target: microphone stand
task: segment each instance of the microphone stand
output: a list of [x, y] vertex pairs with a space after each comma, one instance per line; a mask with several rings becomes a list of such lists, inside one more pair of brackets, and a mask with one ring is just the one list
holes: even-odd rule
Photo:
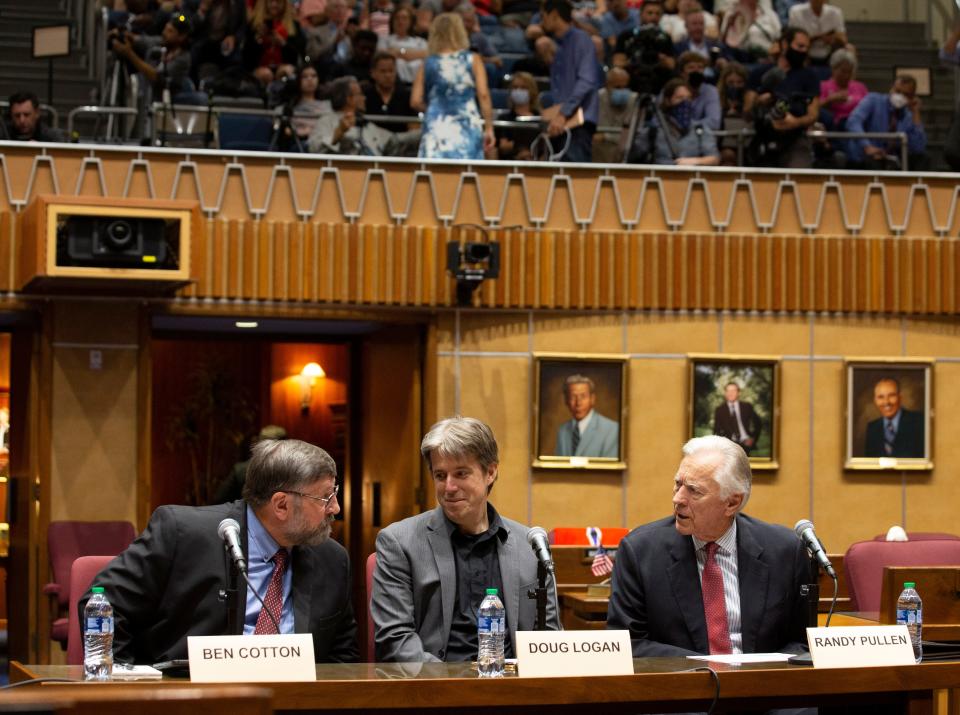
[[229, 549], [224, 543], [224, 560], [226, 588], [219, 591], [218, 598], [226, 607], [226, 631], [223, 635], [234, 635], [243, 633], [243, 622], [245, 614], [245, 609], [240, 607], [242, 603], [245, 607], [245, 599], [241, 601], [238, 588], [240, 574], [236, 564], [230, 556]]
[[539, 631], [546, 630], [546, 613], [548, 597], [547, 580], [548, 572], [543, 562], [538, 559], [538, 567], [537, 571], [538, 585], [536, 589], [529, 590], [527, 594], [528, 598], [536, 600], [536, 616], [534, 630]]

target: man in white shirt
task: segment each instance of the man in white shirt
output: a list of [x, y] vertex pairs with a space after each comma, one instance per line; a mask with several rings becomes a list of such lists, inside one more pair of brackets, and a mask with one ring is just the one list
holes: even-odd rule
[[826, 0], [811, 0], [794, 6], [789, 10], [789, 26], [803, 28], [811, 38], [809, 56], [812, 63], [820, 65], [827, 65], [831, 54], [836, 49], [844, 47], [847, 43], [843, 14], [839, 7], [826, 4]]

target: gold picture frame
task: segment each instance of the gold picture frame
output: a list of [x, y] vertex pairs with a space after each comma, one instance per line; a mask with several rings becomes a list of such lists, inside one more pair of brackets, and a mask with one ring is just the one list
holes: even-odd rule
[[730, 438], [739, 443], [747, 452], [752, 470], [773, 470], [779, 468], [780, 358], [775, 356], [700, 354], [689, 354], [689, 376], [688, 437], [695, 437], [716, 434]]
[[935, 361], [929, 358], [865, 358], [848, 358], [844, 361], [846, 405], [845, 418], [846, 431], [844, 468], [851, 470], [897, 471], [910, 470], [929, 470], [933, 468], [932, 421], [934, 416], [933, 401], [933, 369]]
[[627, 382], [628, 356], [619, 354], [600, 354], [534, 353], [535, 391], [533, 414], [533, 466], [538, 468], [622, 470], [626, 468]]

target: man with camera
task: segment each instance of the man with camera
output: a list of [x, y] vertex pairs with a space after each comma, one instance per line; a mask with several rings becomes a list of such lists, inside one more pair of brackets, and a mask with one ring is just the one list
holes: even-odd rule
[[191, 55], [189, 50], [191, 23], [185, 14], [174, 14], [164, 26], [159, 38], [145, 35], [137, 36], [120, 29], [111, 32], [111, 47], [118, 57], [126, 59], [135, 71], [142, 75], [153, 88], [158, 100], [164, 90], [169, 90], [171, 96], [187, 90], [191, 66]]
[[618, 36], [612, 65], [626, 68], [630, 74], [630, 88], [642, 95], [658, 95], [666, 84], [673, 76], [676, 65], [673, 43], [669, 35], [659, 28], [659, 24], [663, 11], [663, 7], [659, 0], [647, 0], [641, 10], [641, 23], [639, 27]]
[[753, 114], [756, 133], [751, 149], [752, 163], [758, 166], [772, 166], [786, 168], [810, 168], [812, 164], [812, 146], [807, 133], [808, 128], [817, 121], [819, 110], [819, 82], [815, 73], [807, 65], [810, 37], [804, 30], [797, 28], [786, 28], [779, 42], [779, 54], [773, 68], [763, 65], [754, 70], [748, 78], [745, 111]]

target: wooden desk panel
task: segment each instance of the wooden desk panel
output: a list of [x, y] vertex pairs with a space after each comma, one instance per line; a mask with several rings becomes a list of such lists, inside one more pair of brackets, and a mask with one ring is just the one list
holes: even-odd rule
[[[601, 706], [602, 713], [625, 713], [706, 710], [715, 694], [714, 676], [707, 672], [690, 670], [704, 664], [681, 658], [636, 658], [633, 676], [479, 679], [468, 664], [334, 664], [317, 666], [318, 681], [306, 683], [278, 683], [265, 685], [273, 691], [272, 707], [281, 712], [299, 710], [384, 713], [478, 713], [494, 708], [500, 713], [583, 712], [586, 705]], [[712, 664], [720, 683], [720, 710], [798, 706], [889, 703], [915, 715], [933, 712], [934, 691], [960, 684], [960, 663], [939, 663], [877, 668], [847, 668], [824, 670], [775, 663], [738, 666]], [[215, 689], [224, 686], [196, 684], [180, 679], [166, 679], [160, 682], [84, 684], [91, 691], [150, 693], [168, 688]], [[80, 666], [26, 666], [11, 662], [11, 682], [30, 677], [81, 677]], [[40, 692], [65, 686], [51, 684], [39, 686]]]

